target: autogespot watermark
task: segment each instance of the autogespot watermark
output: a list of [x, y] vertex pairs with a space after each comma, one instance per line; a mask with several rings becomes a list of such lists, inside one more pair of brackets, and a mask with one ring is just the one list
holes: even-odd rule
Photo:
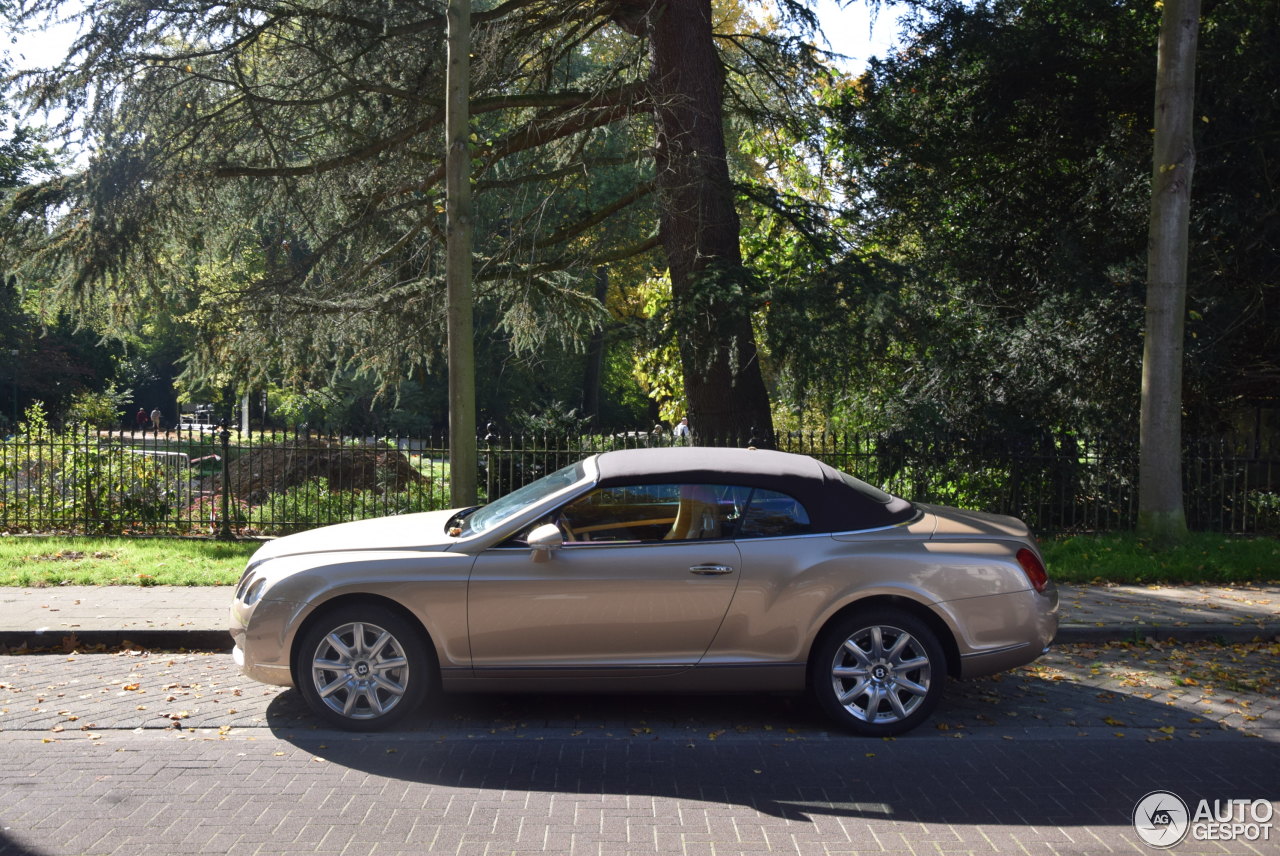
[[1135, 830], [1146, 845], [1162, 849], [1172, 847], [1189, 836], [1196, 841], [1271, 841], [1274, 806], [1270, 801], [1263, 799], [1199, 800], [1193, 812], [1178, 795], [1168, 791], [1159, 790], [1146, 794], [1135, 806], [1132, 819]]

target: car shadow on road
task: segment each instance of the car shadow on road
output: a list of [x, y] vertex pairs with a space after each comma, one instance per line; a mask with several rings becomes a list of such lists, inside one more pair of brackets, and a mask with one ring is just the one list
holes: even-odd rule
[[4, 854], [4, 856], [43, 856], [43, 852], [31, 848], [13, 839], [3, 831], [0, 831], [0, 854]]
[[434, 698], [402, 727], [386, 733], [356, 734], [320, 728], [295, 691], [282, 693], [268, 707], [268, 722], [275, 735], [322, 760], [376, 777], [475, 792], [474, 799], [491, 799], [511, 791], [542, 792], [580, 799], [637, 796], [749, 806], [766, 815], [802, 822], [825, 815], [855, 820], [1010, 825], [1128, 823], [1133, 803], [1149, 791], [1168, 788], [1189, 798], [1279, 798], [1280, 745], [1267, 739], [1242, 740], [1240, 733], [1154, 699], [1050, 681], [1005, 680], [953, 683], [935, 715], [915, 732], [892, 740], [866, 739], [832, 731], [808, 696], [750, 695], [731, 696], [457, 695]]

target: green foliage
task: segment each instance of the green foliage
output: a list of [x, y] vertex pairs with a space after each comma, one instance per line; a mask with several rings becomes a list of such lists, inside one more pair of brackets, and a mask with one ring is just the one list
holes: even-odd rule
[[7, 528], [21, 528], [24, 520], [39, 519], [75, 531], [86, 525], [94, 532], [121, 532], [137, 524], [153, 524], [166, 518], [172, 511], [171, 481], [164, 470], [170, 463], [163, 458], [138, 453], [117, 443], [100, 442], [75, 430], [60, 434], [51, 428], [42, 405], [38, 402], [27, 409], [16, 437], [0, 443], [0, 481], [6, 486], [0, 494], [0, 519]]
[[[216, 493], [197, 497], [183, 512], [183, 520], [189, 520], [195, 533], [218, 537], [223, 535], [223, 496]], [[228, 497], [227, 509], [230, 531], [235, 535], [243, 535], [245, 526], [249, 519], [249, 506], [242, 501]]]
[[66, 416], [70, 423], [86, 425], [96, 429], [109, 429], [117, 426], [126, 406], [134, 399], [132, 390], [118, 390], [114, 382], [109, 382], [107, 388], [99, 392], [88, 390], [81, 390], [73, 395], [67, 409]]
[[[6, 246], [24, 247], [20, 274], [90, 314], [94, 325], [146, 352], [160, 338], [165, 347], [145, 354], [165, 381], [180, 368], [179, 393], [185, 401], [218, 401], [250, 384], [302, 391], [330, 387], [355, 377], [376, 383], [374, 405], [400, 398], [404, 378], [418, 379], [438, 417], [444, 406], [423, 381], [439, 371], [444, 342], [442, 177], [443, 15], [431, 4], [374, 5], [345, 0], [324, 6], [136, 3], [111, 0], [77, 12], [56, 0], [33, 0], [7, 12], [17, 25], [38, 28], [47, 17], [80, 17], [82, 35], [64, 64], [19, 79], [16, 92], [28, 105], [66, 108], [95, 143], [97, 154], [84, 171], [25, 188], [8, 207]], [[481, 337], [479, 374], [511, 383], [477, 409], [499, 414], [554, 399], [574, 401], [569, 382], [516, 401], [527, 377], [550, 387], [548, 365], [571, 366], [583, 340], [618, 317], [619, 293], [663, 266], [652, 252], [659, 244], [650, 48], [627, 4], [573, 4], [536, 0], [477, 7], [474, 23], [472, 136], [476, 217], [476, 311]], [[805, 3], [784, 0], [765, 23], [752, 3], [717, 3], [715, 47], [726, 65], [726, 101], [736, 127], [772, 128], [787, 124], [789, 107], [806, 101], [819, 54], [782, 22], [814, 23]], [[592, 292], [601, 269], [609, 270], [612, 320]], [[733, 162], [742, 171], [764, 171], [748, 151]], [[702, 326], [678, 329], [681, 337], [704, 335]], [[400, 412], [395, 424], [430, 422]]]
[[307, 390], [300, 392], [281, 391], [272, 398], [271, 404], [274, 415], [285, 424], [295, 426], [310, 426], [320, 430], [328, 429], [336, 423], [341, 424], [337, 419], [344, 414], [341, 408], [342, 400], [326, 388]]
[[[256, 531], [284, 534], [342, 521], [434, 510], [448, 508], [448, 485], [429, 491], [407, 489], [396, 492], [364, 490], [332, 491], [326, 478], [317, 478], [282, 492], [270, 495], [262, 504], [248, 509], [243, 523]], [[276, 521], [289, 521], [283, 527]]]
[[[56, 162], [47, 145], [47, 134], [43, 129], [23, 124], [8, 103], [4, 90], [0, 88], [0, 198], [6, 193], [55, 172]], [[5, 57], [0, 56], [0, 86], [7, 88], [8, 69]], [[7, 261], [0, 254], [0, 271]]]
[[[857, 263], [813, 277], [815, 301], [797, 303], [803, 316], [820, 318], [845, 337], [846, 347], [814, 362], [845, 382], [825, 395], [848, 425], [929, 435], [943, 430], [1033, 444], [1041, 434], [1086, 431], [1131, 435], [1138, 398], [1157, 11], [1133, 0], [997, 0], [960, 4], [919, 2], [909, 23], [911, 49], [872, 63], [867, 73], [830, 93], [829, 135], [846, 168], [844, 221]], [[1188, 430], [1210, 432], [1239, 399], [1274, 399], [1277, 341], [1275, 240], [1277, 196], [1270, 177], [1280, 165], [1280, 118], [1276, 106], [1277, 52], [1261, 46], [1279, 39], [1275, 0], [1249, 0], [1241, 4], [1218, 4], [1207, 12], [1197, 74], [1199, 125], [1187, 356]], [[834, 317], [811, 311], [814, 302], [841, 306]], [[815, 324], [819, 341], [833, 344], [834, 334]], [[809, 388], [824, 391], [817, 378], [798, 385]]]
[[[151, 443], [142, 448], [127, 447], [120, 438], [107, 440], [79, 425], [62, 432], [52, 427], [42, 406], [34, 405], [27, 410], [17, 437], [0, 443], [0, 526], [7, 531], [39, 530], [90, 533], [142, 532], [210, 535], [221, 532], [223, 496], [210, 490], [207, 478], [220, 476], [220, 467], [195, 471], [188, 467], [188, 458], [209, 454], [208, 442]], [[333, 490], [323, 478], [261, 497], [229, 497], [229, 523], [233, 532], [241, 534], [278, 534], [347, 520], [447, 507], [448, 478], [426, 458], [418, 458], [418, 470], [428, 469], [426, 481], [409, 481], [380, 470], [377, 487], [365, 490]]]
[[1264, 522], [1260, 525], [1261, 530], [1280, 532], [1280, 494], [1262, 490], [1250, 491], [1248, 505], [1249, 513]]
[[[133, 4], [109, 2], [95, 9], [85, 26], [83, 65], [24, 81], [28, 99], [59, 99], [83, 115], [102, 148], [86, 172], [26, 193], [13, 201], [18, 235], [58, 274], [61, 287], [86, 296], [116, 327], [125, 327], [139, 303], [168, 314], [177, 326], [201, 335], [186, 337], [189, 400], [209, 400], [198, 386], [283, 376], [286, 388], [316, 388], [344, 375], [373, 378], [384, 394], [408, 374], [433, 367], [441, 357], [444, 334], [442, 176], [443, 16], [418, 4], [379, 6], [347, 2], [321, 10], [293, 8], [260, 20], [257, 12], [210, 3], [182, 9], [159, 4], [141, 16]], [[553, 4], [537, 3], [478, 13], [473, 77], [477, 207], [477, 304], [511, 353], [528, 354], [550, 340], [570, 347], [603, 313], [588, 287], [593, 260], [604, 251], [619, 261], [618, 243], [640, 244], [634, 233], [653, 214], [636, 188], [648, 178], [636, 165], [638, 142], [621, 120], [642, 94], [636, 79], [643, 43], [598, 32], [603, 22], [592, 9], [566, 16]], [[113, 90], [113, 98], [88, 103], [79, 95], [88, 82]], [[34, 21], [56, 8], [54, 1], [30, 3], [21, 14]], [[595, 219], [595, 210], [616, 205], [623, 219]], [[40, 224], [59, 205], [66, 209], [49, 231]]]
[[1050, 576], [1056, 582], [1082, 584], [1104, 582], [1121, 584], [1274, 582], [1280, 579], [1280, 542], [1273, 538], [1246, 538], [1207, 533], [1193, 533], [1179, 546], [1169, 550], [1153, 551], [1148, 544], [1132, 535], [1080, 535], [1047, 540], [1041, 544]]
[[559, 401], [553, 401], [544, 407], [536, 410], [522, 410], [511, 414], [511, 426], [515, 432], [538, 436], [542, 435], [559, 436], [575, 436], [585, 433], [591, 420], [579, 412], [577, 408], [572, 408]]
[[636, 290], [641, 316], [645, 319], [643, 344], [634, 351], [632, 373], [651, 400], [657, 402], [660, 418], [673, 425], [688, 412], [678, 348], [670, 320], [671, 304], [669, 279], [664, 276], [651, 278], [641, 283]]
[[1154, 33], [1150, 7], [1118, 6], [1107, 0], [1002, 0], [970, 6], [938, 4], [912, 21], [915, 49], [872, 64], [864, 77], [845, 86], [831, 101], [836, 140], [850, 172], [846, 188], [854, 232], [862, 245], [894, 266], [856, 317], [863, 334], [853, 340], [866, 369], [846, 399], [853, 419], [879, 427], [930, 432], [948, 429], [1014, 438], [1050, 429], [1109, 427], [1128, 419], [1136, 400], [1148, 140], [1137, 106], [1151, 104], [1150, 52]]

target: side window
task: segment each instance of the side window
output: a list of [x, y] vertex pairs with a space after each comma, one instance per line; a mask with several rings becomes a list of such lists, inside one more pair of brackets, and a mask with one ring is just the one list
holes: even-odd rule
[[638, 485], [600, 488], [564, 507], [553, 518], [564, 533], [567, 542], [637, 542], [661, 540], [671, 527], [676, 515], [680, 488], [676, 485]]
[[695, 540], [711, 540], [733, 537], [740, 512], [750, 493], [749, 489], [702, 484], [622, 485], [597, 489], [565, 506], [549, 517], [534, 524], [555, 523], [563, 533], [567, 544], [603, 543], [640, 543]]
[[756, 489], [752, 493], [748, 504], [740, 522], [738, 538], [775, 537], [810, 533], [810, 519], [803, 505], [790, 496], [776, 491]]

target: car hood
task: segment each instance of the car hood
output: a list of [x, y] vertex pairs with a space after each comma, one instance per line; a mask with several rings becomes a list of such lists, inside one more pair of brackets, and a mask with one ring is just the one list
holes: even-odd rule
[[934, 505], [918, 504], [916, 506], [934, 519], [933, 538], [959, 537], [1010, 537], [1028, 539], [1032, 536], [1027, 525], [1015, 517]]
[[250, 562], [257, 563], [278, 557], [340, 551], [372, 551], [395, 550], [447, 551], [459, 542], [445, 533], [445, 525], [456, 512], [456, 509], [377, 518], [327, 526], [279, 538], [264, 544], [254, 555]]

